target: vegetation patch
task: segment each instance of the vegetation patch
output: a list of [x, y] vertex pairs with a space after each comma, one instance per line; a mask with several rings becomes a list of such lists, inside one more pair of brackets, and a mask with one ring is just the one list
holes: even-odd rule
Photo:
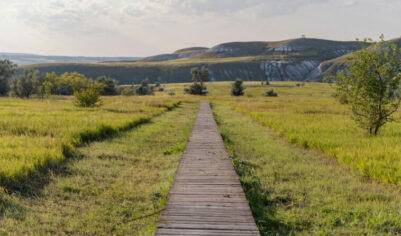
[[[149, 121], [150, 118], [165, 111], [170, 110], [179, 104], [178, 100], [168, 99], [160, 100], [149, 98], [141, 98], [109, 97], [104, 99], [104, 108], [74, 108], [72, 99], [36, 100], [23, 100], [3, 97], [0, 101], [1, 114], [0, 127], [0, 185], [10, 190], [26, 191], [30, 185], [30, 181], [40, 176], [43, 171], [55, 166], [64, 160], [66, 156], [71, 156], [74, 148], [88, 142], [100, 140], [122, 131], [126, 130]], [[116, 113], [106, 110], [117, 106], [127, 113]]]
[[215, 104], [213, 110], [219, 122], [219, 128], [240, 179], [259, 229], [263, 235], [367, 235], [371, 234], [396, 235], [401, 234], [401, 219], [399, 215], [401, 208], [401, 192], [396, 188], [365, 180], [347, 169], [335, 164], [324, 157], [319, 157], [310, 152], [296, 148], [279, 139], [271, 137], [267, 128], [246, 116], [242, 116], [225, 105]]
[[[76, 149], [82, 156], [66, 163], [64, 169], [57, 173], [51, 173], [52, 179], [36, 196], [25, 197], [15, 193], [5, 195], [7, 199], [5, 211], [0, 197], [0, 234], [25, 235], [25, 234], [44, 235], [48, 234], [59, 235], [67, 234], [82, 235], [153, 235], [174, 178], [182, 152], [178, 151], [170, 154], [162, 153], [170, 147], [179, 147], [184, 146], [191, 130], [197, 109], [197, 103], [183, 103], [180, 108], [153, 118], [151, 122], [130, 130], [112, 138], [90, 144]], [[16, 206], [20, 206], [22, 211], [18, 211]], [[20, 213], [24, 217], [14, 217]]]

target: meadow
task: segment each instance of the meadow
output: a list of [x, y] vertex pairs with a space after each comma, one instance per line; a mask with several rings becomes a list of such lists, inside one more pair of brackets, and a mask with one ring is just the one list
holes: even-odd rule
[[[399, 188], [401, 184], [401, 139], [401, 126], [399, 122], [387, 123], [377, 136], [370, 136], [350, 119], [350, 108], [337, 102], [332, 96], [333, 91], [326, 83], [273, 82], [269, 85], [263, 85], [259, 82], [245, 82], [245, 95], [240, 97], [229, 96], [232, 82], [207, 82], [209, 94], [205, 96], [184, 95], [184, 88], [190, 84], [163, 84], [164, 91], [156, 91], [154, 96], [103, 97], [103, 106], [92, 108], [76, 108], [71, 97], [54, 97], [47, 99], [26, 99], [0, 98], [0, 186], [6, 190], [0, 193], [0, 232], [48, 234], [121, 234], [152, 235], [167, 197], [181, 155], [192, 126], [198, 102], [206, 100], [210, 102], [224, 140], [242, 184], [257, 224], [263, 235], [288, 235], [299, 234], [344, 235], [367, 234], [392, 235], [401, 234], [401, 193]], [[278, 93], [278, 97], [264, 97], [260, 95], [271, 89]], [[401, 120], [400, 110], [395, 116], [396, 120]], [[41, 178], [44, 174], [49, 178], [44, 182]], [[32, 181], [40, 182], [41, 186], [34, 185]]]
[[[369, 136], [365, 130], [358, 128], [357, 124], [351, 119], [351, 112], [347, 105], [342, 105], [332, 97], [333, 91], [329, 85], [324, 83], [306, 83], [302, 86], [298, 87], [296, 82], [274, 82], [267, 86], [260, 86], [260, 83], [244, 83], [247, 87], [245, 96], [237, 98], [228, 95], [211, 98], [210, 101], [228, 105], [237, 111], [247, 115], [259, 123], [271, 128], [278, 135], [285, 138], [289, 142], [305, 148], [314, 149], [324, 152], [328, 156], [333, 157], [340, 163], [356, 169], [362, 176], [382, 182], [401, 186], [401, 161], [400, 157], [401, 149], [401, 111], [397, 112], [394, 117], [396, 121], [385, 125], [378, 136]], [[230, 84], [221, 83], [215, 88], [210, 87], [211, 95], [220, 93], [221, 95], [229, 93]], [[278, 97], [264, 97], [260, 94], [272, 88], [278, 93]], [[225, 92], [217, 92], [219, 90]]]
[[73, 99], [69, 97], [58, 97], [51, 99], [28, 99], [0, 98], [0, 185], [10, 190], [25, 190], [30, 187], [29, 181], [32, 177], [62, 161], [73, 152], [75, 147], [87, 142], [104, 138], [114, 133], [131, 128], [138, 124], [146, 122], [152, 117], [170, 109], [177, 105], [179, 101], [171, 98], [161, 99], [150, 97], [131, 98], [127, 97], [116, 97], [104, 98], [104, 106], [90, 109], [77, 108], [73, 104]]
[[2, 200], [0, 192], [0, 235], [6, 234], [13, 235], [61, 235], [65, 234], [104, 235], [153, 235], [160, 215], [169, 192], [181, 155], [190, 132], [197, 109], [197, 103], [183, 103], [175, 109], [155, 117], [151, 121], [124, 132], [116, 134], [114, 138], [88, 144], [78, 148], [74, 156], [58, 171], [52, 171], [50, 183], [44, 187], [42, 191], [34, 196], [26, 197], [15, 194], [5, 196]]

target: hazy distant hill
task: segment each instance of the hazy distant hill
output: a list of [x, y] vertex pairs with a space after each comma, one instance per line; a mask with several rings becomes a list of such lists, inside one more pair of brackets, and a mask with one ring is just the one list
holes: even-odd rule
[[233, 42], [220, 44], [210, 48], [195, 47], [178, 50], [172, 53], [148, 57], [135, 62], [84, 63], [51, 63], [27, 66], [37, 68], [42, 72], [49, 72], [54, 71], [59, 74], [69, 71], [76, 71], [91, 77], [106, 75], [114, 77], [124, 84], [137, 83], [145, 78], [149, 78], [153, 81], [166, 82], [188, 82], [192, 80], [188, 70], [195, 66], [206, 66], [210, 69], [212, 81], [229, 81], [238, 78], [245, 80], [263, 80], [267, 78], [272, 81], [285, 80], [300, 81], [308, 79], [321, 80], [325, 70], [322, 70], [324, 63], [361, 49], [361, 45], [355, 41], [337, 41], [307, 38], [294, 39], [272, 42]]
[[190, 57], [198, 55], [203, 53], [209, 48], [201, 47], [193, 47], [189, 48], [186, 48], [178, 50], [170, 54], [162, 54], [154, 56], [144, 58], [140, 61], [146, 61], [150, 62], [153, 61], [164, 61], [177, 59]]
[[49, 63], [67, 63], [71, 62], [80, 63], [92, 63], [108, 61], [112, 62], [113, 61], [136, 61], [142, 58], [136, 57], [82, 57], [60, 56], [47, 56], [31, 54], [17, 53], [4, 53], [0, 52], [0, 59], [8, 59], [21, 66], [24, 65], [34, 64]]

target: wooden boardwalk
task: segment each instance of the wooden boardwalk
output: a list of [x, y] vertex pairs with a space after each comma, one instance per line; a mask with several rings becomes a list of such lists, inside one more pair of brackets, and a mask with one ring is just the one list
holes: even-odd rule
[[223, 141], [219, 133], [210, 108], [208, 103], [202, 102], [193, 127], [193, 128], [179, 165], [178, 170], [163, 213], [157, 228], [156, 235], [260, 235], [236, 173], [225, 149]]

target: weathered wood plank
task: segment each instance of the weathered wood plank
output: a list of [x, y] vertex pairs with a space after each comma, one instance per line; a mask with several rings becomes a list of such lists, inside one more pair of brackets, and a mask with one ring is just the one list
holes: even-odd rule
[[155, 235], [260, 235], [258, 230], [236, 173], [225, 149], [223, 141], [219, 133], [208, 103], [201, 103], [199, 111], [192, 131], [180, 162], [174, 182]]

